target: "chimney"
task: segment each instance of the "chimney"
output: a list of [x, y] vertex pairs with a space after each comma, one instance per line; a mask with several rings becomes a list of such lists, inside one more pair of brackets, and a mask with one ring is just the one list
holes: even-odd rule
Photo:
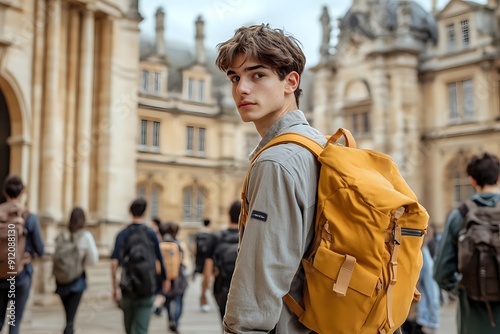
[[162, 56], [166, 55], [165, 31], [164, 25], [165, 17], [165, 13], [161, 7], [159, 7], [156, 12], [155, 19], [156, 17], [156, 22], [155, 49], [155, 55]]
[[434, 16], [438, 14], [437, 4], [437, 0], [432, 0], [432, 13]]
[[196, 33], [195, 37], [196, 43], [196, 60], [198, 64], [205, 64], [205, 58], [204, 37], [204, 22], [201, 16], [198, 16], [197, 20], [196, 21]]

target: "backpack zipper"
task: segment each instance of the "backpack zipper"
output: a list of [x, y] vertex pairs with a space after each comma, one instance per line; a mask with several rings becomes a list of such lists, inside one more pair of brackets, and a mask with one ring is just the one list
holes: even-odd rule
[[407, 228], [401, 228], [401, 235], [403, 236], [407, 236], [422, 237], [425, 233], [425, 231], [423, 230]]

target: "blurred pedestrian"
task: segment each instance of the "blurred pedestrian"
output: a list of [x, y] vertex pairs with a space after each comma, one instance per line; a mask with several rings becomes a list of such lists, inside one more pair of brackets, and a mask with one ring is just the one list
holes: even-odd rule
[[[130, 204], [130, 212], [132, 216], [132, 223], [122, 230], [116, 237], [114, 248], [111, 257], [112, 295], [114, 301], [118, 302], [124, 314], [124, 326], [127, 334], [146, 334], [148, 330], [152, 308], [155, 296], [156, 286], [156, 259], [160, 262], [164, 293], [170, 289], [170, 283], [166, 278], [166, 271], [157, 236], [155, 232], [144, 224], [147, 202], [140, 197]], [[120, 285], [117, 281], [116, 275], [119, 267], [121, 268]]]
[[[179, 326], [179, 322], [182, 315], [184, 294], [188, 284], [184, 266], [182, 262], [184, 253], [184, 249], [181, 244], [177, 239], [177, 237], [179, 230], [179, 225], [173, 222], [169, 222], [160, 225], [160, 232], [164, 242], [173, 243], [177, 245], [180, 254], [180, 258], [177, 262], [172, 259], [172, 265], [178, 265], [178, 274], [176, 278], [171, 281], [171, 288], [165, 295], [165, 301], [164, 305], [168, 312], [169, 329], [176, 334]], [[167, 268], [172, 267], [166, 264]]]
[[[0, 204], [0, 263], [8, 264], [9, 251], [7, 249], [9, 237], [10, 224], [16, 225], [16, 239], [15, 274], [10, 274], [11, 268], [7, 267], [0, 268], [0, 333], [5, 323], [7, 309], [15, 310], [13, 315], [10, 311], [7, 317], [7, 322], [9, 329], [9, 334], [16, 334], [21, 333], [20, 328], [26, 304], [29, 294], [32, 282], [33, 268], [31, 261], [35, 255], [43, 256], [44, 252], [44, 243], [42, 237], [39, 220], [37, 216], [26, 209], [25, 204], [25, 187], [20, 177], [16, 175], [8, 175], [4, 181], [2, 191], [7, 202]], [[10, 292], [14, 285], [15, 295]]]
[[238, 222], [241, 210], [241, 200], [236, 200], [231, 205], [229, 211], [229, 226], [221, 232], [218, 236], [211, 259], [207, 259], [207, 261], [213, 261], [214, 275], [213, 293], [220, 312], [221, 320], [223, 320], [226, 308], [227, 299], [230, 287], [232, 276], [234, 272], [237, 255], [239, 238], [238, 229]]
[[[467, 285], [464, 281], [466, 277], [458, 270], [459, 259], [458, 255], [459, 241], [463, 241], [466, 234], [459, 237], [466, 215], [463, 205], [449, 213], [442, 236], [436, 252], [434, 267], [434, 278], [441, 288], [454, 294], [458, 294], [459, 300], [459, 306], [457, 316], [458, 333], [466, 334], [473, 333], [490, 334], [499, 333], [500, 319], [500, 303], [496, 302], [487, 303], [482, 301], [472, 300]], [[484, 153], [472, 157], [467, 166], [466, 171], [476, 192], [470, 199], [475, 208], [477, 214], [480, 208], [491, 207], [488, 217], [498, 217], [498, 213], [500, 198], [500, 186], [498, 182], [500, 171], [500, 162], [497, 156], [489, 153]], [[474, 278], [486, 276], [486, 272], [482, 266], [482, 272], [472, 264], [469, 268], [478, 272], [473, 274]], [[498, 279], [492, 279], [492, 282], [498, 297]], [[498, 272], [498, 253], [492, 261]], [[482, 230], [481, 239], [488, 235], [486, 230]], [[484, 289], [487, 284], [483, 282], [479, 288]], [[488, 241], [488, 237], [480, 240]], [[484, 253], [481, 257], [490, 255]], [[466, 204], [465, 209], [469, 207]]]
[[[64, 334], [74, 334], [74, 322], [78, 307], [82, 296], [87, 287], [86, 273], [85, 269], [98, 262], [98, 251], [93, 236], [86, 228], [86, 218], [83, 209], [77, 207], [72, 210], [69, 221], [68, 230], [59, 235], [56, 241], [56, 248], [54, 254], [54, 260], [55, 262], [59, 253], [66, 258], [61, 260], [62, 265], [57, 269], [60, 270], [68, 269], [73, 270], [78, 270], [79, 274], [73, 275], [77, 277], [68, 282], [61, 282], [57, 280], [58, 276], [55, 272], [56, 282], [56, 294], [58, 294], [62, 302], [66, 316], [66, 325], [64, 330]], [[73, 250], [75, 253], [75, 257], [71, 258]], [[54, 269], [58, 268], [54, 261]], [[73, 259], [75, 263], [70, 263]], [[63, 273], [64, 276], [69, 273]]]

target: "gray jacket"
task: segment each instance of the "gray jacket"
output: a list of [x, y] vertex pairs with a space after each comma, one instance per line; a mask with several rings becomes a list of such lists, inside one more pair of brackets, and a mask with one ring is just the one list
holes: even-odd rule
[[[306, 149], [296, 144], [282, 144], [270, 148], [263, 152], [252, 165], [246, 194], [249, 214], [245, 229], [240, 228], [240, 247], [228, 299], [224, 324], [225, 333], [311, 333], [283, 303], [282, 297], [290, 292], [297, 301], [301, 301], [304, 278], [301, 260], [308, 249], [314, 236], [314, 222], [316, 203], [317, 184], [320, 166], [313, 154]], [[310, 126], [300, 110], [295, 110], [284, 115], [270, 128], [250, 158], [274, 137], [285, 132], [294, 132], [304, 134], [322, 144], [326, 142], [324, 135]]]

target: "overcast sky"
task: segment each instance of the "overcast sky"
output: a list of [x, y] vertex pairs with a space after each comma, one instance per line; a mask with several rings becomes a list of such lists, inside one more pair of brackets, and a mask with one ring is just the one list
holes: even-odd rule
[[[321, 34], [321, 26], [319, 20], [323, 6], [327, 5], [333, 25], [335, 19], [343, 16], [351, 4], [351, 0], [232, 0], [140, 0], [140, 11], [144, 19], [140, 26], [143, 34], [153, 36], [155, 23], [154, 16], [157, 9], [161, 6], [166, 13], [166, 39], [184, 42], [189, 46], [194, 46], [195, 22], [197, 17], [201, 15], [205, 22], [205, 48], [214, 50], [217, 44], [228, 39], [234, 34], [234, 30], [243, 25], [269, 23], [274, 27], [284, 29], [299, 39], [307, 57], [307, 66], [314, 66], [318, 63]], [[415, 0], [427, 10], [431, 9], [432, 0]], [[438, 0], [438, 9], [442, 9], [450, 0]], [[476, 2], [485, 3], [486, 1], [479, 0]]]

